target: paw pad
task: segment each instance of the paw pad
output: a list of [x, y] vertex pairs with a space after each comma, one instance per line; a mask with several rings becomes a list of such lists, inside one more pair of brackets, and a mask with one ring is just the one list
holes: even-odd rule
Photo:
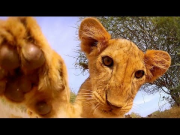
[[22, 49], [23, 57], [22, 56], [23, 62], [24, 63], [22, 63], [24, 67], [28, 70], [33, 70], [43, 65], [45, 61], [45, 58], [41, 50], [36, 46], [30, 43], [26, 44]]
[[14, 49], [11, 47], [7, 45], [2, 45], [0, 49], [0, 66], [5, 69], [7, 70], [11, 70], [16, 68], [20, 66], [20, 62], [18, 54], [15, 49]]
[[51, 112], [52, 108], [52, 106], [48, 104], [44, 101], [39, 101], [41, 102], [37, 102], [35, 106], [37, 113], [41, 115], [45, 115]]

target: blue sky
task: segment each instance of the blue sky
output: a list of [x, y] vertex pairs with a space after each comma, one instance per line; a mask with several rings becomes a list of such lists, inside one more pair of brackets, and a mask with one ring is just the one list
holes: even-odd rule
[[[80, 43], [78, 40], [77, 33], [77, 27], [79, 23], [79, 17], [35, 17], [42, 30], [43, 33], [47, 39], [52, 48], [61, 55], [65, 62], [67, 67], [69, 79], [69, 83], [70, 87], [73, 92], [77, 93], [80, 86], [85, 80], [88, 76], [88, 74], [83, 75], [81, 74], [81, 70], [75, 68], [74, 66], [75, 60], [74, 56], [77, 56], [77, 52], [76, 54], [75, 51]], [[129, 113], [134, 112], [139, 114], [144, 117], [149, 114], [157, 110], [163, 110], [167, 108], [169, 108], [169, 104], [166, 102], [162, 101], [162, 96], [167, 94], [160, 92], [162, 93], [159, 93], [148, 95], [144, 92], [143, 91], [139, 91], [135, 98], [133, 107]], [[2, 19], [6, 19], [6, 17], [0, 17]]]

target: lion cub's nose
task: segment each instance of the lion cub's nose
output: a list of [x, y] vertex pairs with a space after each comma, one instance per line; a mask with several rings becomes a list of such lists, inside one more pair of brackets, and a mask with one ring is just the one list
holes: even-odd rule
[[107, 104], [114, 108], [119, 108], [119, 109], [123, 107], [123, 103], [119, 103], [117, 104], [110, 102], [107, 100]]

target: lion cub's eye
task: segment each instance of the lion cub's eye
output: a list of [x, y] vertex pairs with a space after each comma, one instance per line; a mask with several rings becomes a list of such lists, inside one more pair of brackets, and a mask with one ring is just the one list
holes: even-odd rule
[[145, 74], [143, 70], [138, 70], [137, 72], [136, 70], [135, 76], [137, 79], [142, 78], [144, 75]]
[[102, 61], [105, 66], [111, 67], [113, 64], [113, 59], [108, 56], [104, 56], [103, 58], [102, 56]]

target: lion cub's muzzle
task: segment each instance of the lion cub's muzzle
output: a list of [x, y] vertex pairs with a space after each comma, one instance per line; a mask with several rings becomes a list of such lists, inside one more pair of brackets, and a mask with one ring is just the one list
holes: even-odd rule
[[120, 109], [124, 106], [118, 106], [113, 104], [107, 100], [107, 104], [113, 109]]
[[126, 105], [127, 100], [128, 99], [122, 96], [112, 95], [110, 91], [109, 93], [107, 90], [106, 95], [106, 101], [109, 106], [113, 109], [120, 109], [124, 106]]

